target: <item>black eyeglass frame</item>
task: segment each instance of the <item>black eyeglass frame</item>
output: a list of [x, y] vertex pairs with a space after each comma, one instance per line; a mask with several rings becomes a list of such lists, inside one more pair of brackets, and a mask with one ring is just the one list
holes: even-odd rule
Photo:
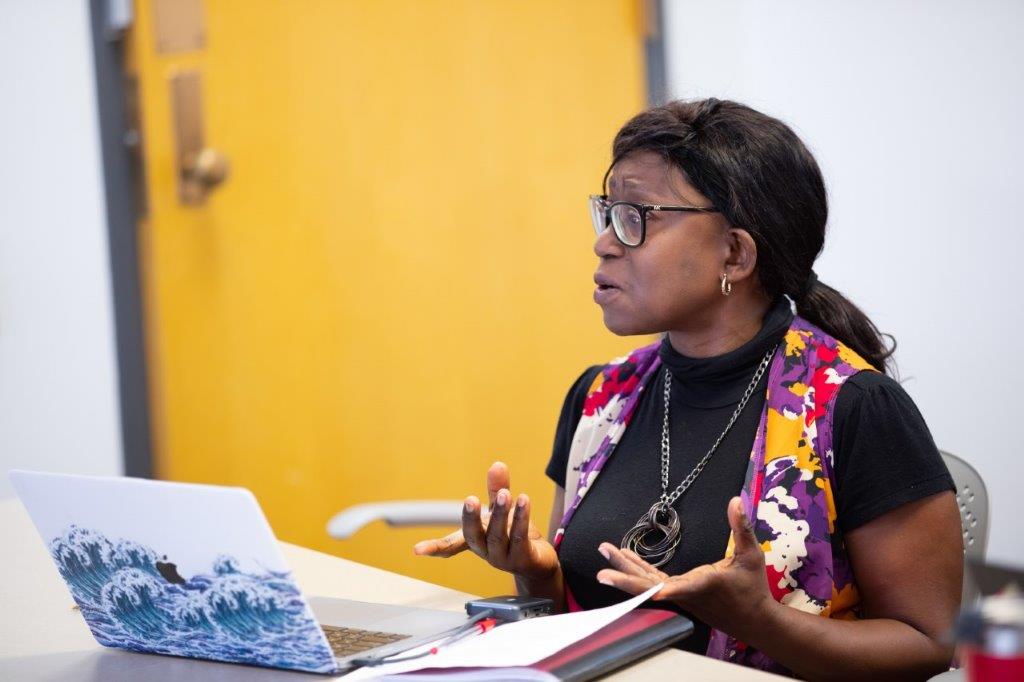
[[[632, 248], [636, 248], [642, 245], [646, 238], [646, 231], [647, 213], [651, 211], [663, 211], [709, 213], [718, 213], [718, 209], [711, 207], [683, 206], [679, 205], [655, 205], [624, 201], [608, 202], [608, 195], [589, 195], [589, 202], [600, 201], [604, 211], [604, 225], [600, 227], [595, 222], [593, 226], [598, 236], [611, 225], [613, 233], [618, 241], [625, 246]], [[619, 205], [624, 205], [634, 208], [641, 217], [640, 232], [640, 239], [636, 244], [632, 244], [623, 239], [614, 225], [611, 215], [612, 208]]]

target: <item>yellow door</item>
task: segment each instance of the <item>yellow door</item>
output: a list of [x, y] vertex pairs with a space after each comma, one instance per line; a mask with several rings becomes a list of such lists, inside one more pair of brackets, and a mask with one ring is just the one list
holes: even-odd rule
[[[345, 506], [384, 499], [457, 498], [482, 491], [485, 468], [497, 458], [510, 463], [515, 491], [531, 492], [544, 527], [553, 487], [543, 474], [561, 401], [570, 383], [586, 365], [613, 357], [637, 341], [612, 338], [590, 298], [595, 260], [584, 198], [598, 189], [614, 131], [644, 103], [640, 7], [637, 0], [516, 1], [494, 0], [207, 0], [202, 7], [202, 45], [168, 50], [155, 15], [173, 3], [138, 0], [127, 62], [138, 77], [149, 213], [140, 224], [156, 467], [160, 478], [246, 486], [256, 494], [279, 538], [478, 594], [507, 592], [510, 582], [471, 556], [446, 562], [412, 556], [412, 543], [444, 529], [389, 529], [377, 523], [345, 543], [326, 536], [327, 518]], [[230, 175], [199, 204], [182, 204], [176, 162], [177, 120], [172, 92], [184, 79], [199, 84], [204, 143], [230, 160]]]

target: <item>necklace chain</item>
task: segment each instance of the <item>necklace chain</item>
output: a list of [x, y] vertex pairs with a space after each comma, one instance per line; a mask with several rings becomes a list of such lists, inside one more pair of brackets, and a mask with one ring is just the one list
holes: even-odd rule
[[679, 497], [684, 494], [704, 469], [712, 456], [740, 416], [769, 365], [777, 348], [773, 347], [767, 351], [724, 429], [704, 456], [693, 469], [673, 491], [669, 493], [670, 435], [669, 421], [672, 377], [667, 367], [664, 372], [664, 406], [661, 445], [661, 496], [624, 536], [620, 546], [629, 549], [657, 567], [669, 561], [679, 544], [681, 527], [678, 515], [672, 506]]
[[704, 456], [693, 469], [673, 491], [669, 494], [670, 434], [669, 424], [671, 383], [671, 375], [667, 367], [664, 373], [664, 406], [661, 445], [661, 482], [662, 488], [661, 503], [666, 506], [671, 506], [690, 487], [706, 466], [713, 454], [729, 432], [741, 414], [768, 366], [775, 351], [774, 346], [765, 355], [753, 376], [742, 397], [724, 429]]

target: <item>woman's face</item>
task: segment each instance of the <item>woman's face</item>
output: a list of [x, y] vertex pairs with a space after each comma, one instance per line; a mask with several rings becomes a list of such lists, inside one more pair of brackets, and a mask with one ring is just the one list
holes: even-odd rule
[[[594, 278], [597, 285], [594, 300], [601, 306], [606, 327], [617, 335], [635, 335], [677, 330], [697, 329], [707, 324], [723, 299], [720, 287], [720, 279], [730, 255], [730, 229], [722, 214], [715, 213], [648, 211], [646, 238], [641, 247], [629, 248], [618, 241], [610, 227], [596, 238], [594, 250], [600, 261]], [[637, 152], [624, 158], [613, 167], [608, 186], [609, 201], [625, 201], [655, 205], [686, 205], [708, 207], [712, 203], [688, 183], [679, 169], [666, 162], [655, 152]]]

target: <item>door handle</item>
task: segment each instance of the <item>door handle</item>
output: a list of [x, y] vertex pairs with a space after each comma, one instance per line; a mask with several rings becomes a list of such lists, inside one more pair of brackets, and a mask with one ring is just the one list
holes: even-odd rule
[[201, 75], [198, 70], [185, 70], [173, 74], [170, 80], [172, 112], [175, 126], [177, 178], [179, 201], [184, 204], [195, 206], [204, 204], [208, 194], [227, 179], [230, 169], [228, 157], [224, 153], [205, 145], [202, 111]]
[[182, 168], [186, 181], [200, 185], [207, 192], [223, 182], [228, 177], [230, 169], [230, 162], [226, 155], [219, 151], [211, 148], [203, 148], [197, 153], [191, 154], [186, 158]]

